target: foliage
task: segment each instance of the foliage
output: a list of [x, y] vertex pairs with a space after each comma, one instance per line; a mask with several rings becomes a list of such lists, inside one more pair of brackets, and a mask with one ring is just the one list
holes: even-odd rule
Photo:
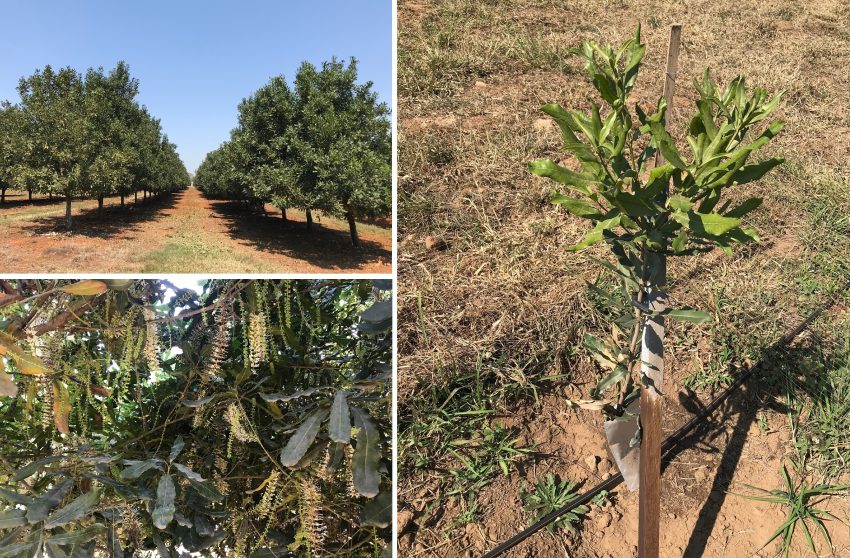
[[[522, 490], [521, 495], [525, 510], [533, 514], [532, 522], [536, 522], [548, 514], [565, 506], [578, 497], [576, 490], [576, 484], [570, 481], [558, 479], [550, 473], [538, 480], [532, 491]], [[549, 532], [554, 532], [555, 529], [567, 529], [570, 533], [575, 532], [575, 525], [591, 510], [587, 505], [581, 505], [566, 513], [546, 527]]]
[[40, 547], [57, 556], [131, 555], [142, 550], [157, 551], [160, 556], [176, 556], [180, 547], [209, 556], [366, 555], [379, 553], [388, 542], [391, 504], [390, 457], [391, 306], [387, 281], [343, 280], [207, 280], [198, 290], [180, 289], [165, 280], [13, 280], [0, 282], [0, 358], [0, 501], [0, 546], [9, 556], [30, 555]]
[[[607, 301], [615, 314], [611, 337], [603, 340], [586, 334], [585, 346], [607, 373], [591, 393], [591, 400], [576, 403], [589, 408], [604, 409], [609, 416], [621, 415], [643, 379], [634, 377], [640, 362], [640, 329], [646, 317], [654, 315], [647, 296], [664, 288], [664, 257], [693, 255], [719, 247], [730, 254], [733, 245], [759, 240], [755, 231], [743, 225], [743, 218], [761, 204], [760, 198], [750, 198], [736, 205], [723, 197], [730, 188], [755, 181], [782, 162], [778, 157], [752, 163], [751, 156], [782, 130], [782, 122], [772, 122], [752, 141], [747, 140], [759, 123], [766, 119], [780, 101], [781, 94], [769, 99], [761, 87], [748, 94], [743, 77], [735, 78], [724, 91], [716, 87], [706, 69], [701, 81], [693, 81], [699, 97], [686, 139], [691, 152], [678, 149], [665, 124], [666, 101], [661, 97], [654, 113], [648, 114], [636, 103], [633, 114], [628, 105], [645, 52], [639, 30], [618, 49], [587, 43], [572, 52], [583, 59], [585, 68], [605, 107], [593, 102], [590, 115], [551, 104], [542, 108], [560, 127], [565, 150], [574, 158], [578, 171], [549, 160], [537, 160], [528, 165], [532, 173], [552, 179], [565, 189], [553, 193], [553, 201], [571, 214], [590, 221], [593, 228], [569, 250], [584, 250], [602, 241], [608, 245], [615, 261], [597, 261], [619, 279], [622, 297], [591, 284], [591, 290]], [[662, 315], [697, 323], [706, 321], [710, 315], [690, 308], [664, 309]], [[617, 393], [612, 399], [607, 394], [613, 387]]]
[[173, 145], [162, 133], [160, 123], [134, 100], [138, 93], [138, 81], [132, 78], [126, 63], [120, 62], [107, 75], [102, 68], [88, 70], [85, 77], [69, 67], [55, 70], [49, 65], [20, 81], [18, 89], [21, 100], [18, 105], [5, 104], [0, 111], [0, 155], [3, 159], [2, 189], [11, 186], [41, 193], [57, 194], [66, 197], [66, 217], [69, 228], [71, 224], [71, 199], [76, 196], [92, 196], [101, 199], [106, 195], [125, 194], [141, 190], [155, 194], [173, 191], [188, 185], [189, 176]]
[[765, 547], [777, 538], [781, 537], [781, 554], [787, 557], [790, 553], [792, 540], [798, 524], [802, 527], [807, 543], [813, 554], [817, 555], [808, 521], [815, 525], [830, 549], [832, 545], [824, 520], [831, 519], [840, 520], [825, 510], [814, 507], [828, 496], [841, 494], [848, 489], [850, 485], [832, 486], [827, 485], [807, 486], [802, 483], [797, 487], [792, 481], [787, 469], [783, 466], [783, 480], [785, 485], [784, 489], [768, 490], [749, 485], [744, 485], [766, 496], [740, 495], [748, 499], [780, 504], [788, 508], [788, 514], [786, 519], [763, 546]]
[[356, 59], [346, 65], [334, 58], [319, 70], [305, 61], [297, 71], [292, 88], [281, 75], [273, 78], [239, 106], [239, 126], [232, 132], [230, 140], [208, 155], [198, 169], [194, 182], [206, 193], [212, 196], [246, 201], [253, 206], [271, 202], [285, 213], [287, 208], [303, 209], [309, 213], [317, 209], [348, 220], [353, 243], [357, 245], [356, 218], [382, 216], [391, 213], [391, 144], [387, 105], [379, 102], [369, 83], [358, 85]]

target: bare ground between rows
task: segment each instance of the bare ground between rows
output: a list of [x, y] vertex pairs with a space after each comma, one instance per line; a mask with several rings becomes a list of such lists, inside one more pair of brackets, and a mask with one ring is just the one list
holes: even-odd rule
[[38, 199], [35, 204], [23, 204], [12, 198], [11, 207], [0, 207], [0, 251], [3, 255], [3, 270], [9, 273], [75, 273], [123, 273], [160, 271], [149, 267], [154, 252], [191, 241], [214, 250], [219, 260], [210, 262], [210, 269], [191, 268], [176, 261], [168, 262], [167, 271], [191, 273], [264, 272], [299, 272], [304, 273], [347, 272], [389, 273], [391, 269], [391, 234], [389, 230], [371, 226], [361, 233], [363, 244], [359, 249], [352, 249], [346, 225], [334, 219], [324, 218], [308, 233], [303, 216], [292, 215], [290, 226], [285, 228], [272, 207], [267, 218], [239, 211], [233, 204], [206, 199], [197, 189], [190, 188], [180, 193], [134, 203], [130, 197], [125, 208], [121, 208], [117, 197], [106, 200], [104, 214], [98, 216], [96, 200], [74, 201], [74, 229], [69, 233], [64, 227], [64, 201]]

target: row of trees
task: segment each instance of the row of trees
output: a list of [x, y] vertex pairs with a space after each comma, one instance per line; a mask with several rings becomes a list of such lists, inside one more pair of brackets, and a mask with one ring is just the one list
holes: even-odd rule
[[120, 62], [108, 74], [102, 69], [89, 69], [84, 76], [70, 67], [54, 70], [50, 65], [19, 82], [20, 104], [3, 103], [0, 107], [0, 186], [4, 203], [6, 189], [28, 190], [31, 199], [33, 192], [65, 197], [67, 226], [71, 228], [71, 202], [74, 197], [96, 197], [102, 209], [104, 196], [120, 195], [123, 206], [125, 196], [141, 191], [146, 195], [175, 191], [189, 185], [190, 177], [174, 146], [163, 133], [159, 120], [154, 118], [137, 102], [138, 80], [132, 78], [127, 64]]
[[334, 58], [319, 69], [307, 62], [302, 63], [291, 87], [283, 76], [276, 77], [239, 105], [238, 127], [232, 131], [230, 140], [208, 155], [198, 169], [194, 184], [208, 195], [219, 198], [241, 200], [261, 208], [268, 202], [279, 208], [285, 221], [287, 208], [305, 210], [309, 229], [312, 222], [312, 210], [347, 219], [353, 244], [358, 245], [356, 220], [365, 217], [387, 216], [391, 211], [391, 140], [389, 110], [386, 104], [378, 102], [371, 83], [357, 84], [357, 63], [353, 57], [347, 65]]

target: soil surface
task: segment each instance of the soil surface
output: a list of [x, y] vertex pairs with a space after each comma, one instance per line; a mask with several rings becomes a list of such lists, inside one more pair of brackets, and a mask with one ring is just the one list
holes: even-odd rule
[[307, 231], [303, 212], [288, 211], [289, 225], [284, 224], [277, 209], [268, 205], [266, 217], [246, 212], [238, 203], [207, 199], [198, 189], [190, 188], [174, 195], [135, 202], [130, 197], [123, 209], [117, 197], [106, 200], [103, 216], [98, 216], [96, 200], [73, 201], [73, 230], [69, 232], [64, 227], [64, 201], [43, 199], [28, 202], [25, 195], [7, 195], [7, 203], [0, 208], [0, 251], [3, 255], [3, 271], [9, 273], [248, 273], [252, 272], [275, 273], [391, 273], [391, 228], [370, 225], [359, 225], [361, 247], [352, 248], [346, 223], [318, 214], [312, 231]]

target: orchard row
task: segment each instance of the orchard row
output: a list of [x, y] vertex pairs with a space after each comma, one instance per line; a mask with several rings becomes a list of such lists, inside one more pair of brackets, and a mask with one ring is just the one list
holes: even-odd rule
[[357, 63], [353, 58], [347, 65], [333, 58], [319, 69], [306, 62], [301, 65], [291, 86], [282, 76], [277, 76], [238, 106], [238, 127], [232, 131], [230, 140], [208, 155], [197, 171], [194, 183], [209, 196], [242, 201], [256, 208], [262, 208], [269, 203], [280, 209], [285, 222], [287, 208], [306, 211], [308, 228], [312, 222], [312, 210], [347, 219], [353, 244], [358, 244], [356, 219], [388, 216], [391, 212], [391, 138], [388, 106], [378, 102], [371, 83], [357, 84]]
[[84, 76], [71, 68], [54, 69], [48, 66], [21, 80], [18, 88], [20, 104], [4, 103], [0, 109], [0, 185], [3, 202], [8, 189], [60, 196], [66, 199], [66, 224], [71, 227], [71, 202], [74, 197], [96, 197], [102, 209], [104, 196], [119, 195], [123, 204], [125, 196], [140, 192], [154, 195], [185, 188], [191, 179], [169, 138], [163, 134], [159, 121], [135, 100], [139, 90], [138, 80], [132, 78], [127, 65], [120, 61], [108, 74], [102, 69], [89, 69]]

